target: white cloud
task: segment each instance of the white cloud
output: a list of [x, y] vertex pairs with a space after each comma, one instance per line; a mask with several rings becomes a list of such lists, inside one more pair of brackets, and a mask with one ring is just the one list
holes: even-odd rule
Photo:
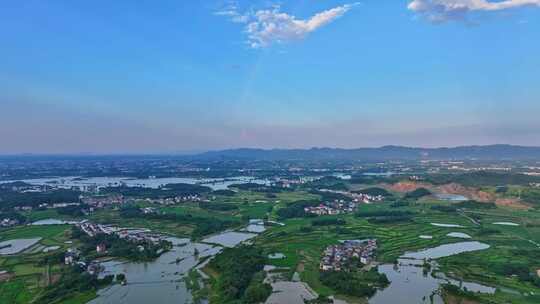
[[342, 16], [358, 3], [353, 3], [340, 6], [318, 13], [308, 19], [302, 20], [286, 13], [281, 12], [279, 6], [269, 9], [259, 10], [245, 14], [239, 13], [236, 6], [230, 6], [226, 9], [214, 14], [229, 17], [231, 21], [245, 24], [245, 32], [248, 37], [247, 43], [253, 48], [262, 48], [267, 47], [275, 43], [282, 43], [301, 39], [310, 33], [333, 21]]
[[215, 12], [214, 15], [220, 16], [224, 16], [230, 18], [230, 20], [236, 23], [244, 23], [248, 21], [248, 17], [245, 15], [240, 14], [238, 11], [238, 6], [235, 2], [231, 2], [222, 10]]
[[409, 3], [408, 8], [410, 10], [425, 16], [430, 20], [436, 22], [443, 22], [454, 19], [462, 19], [466, 17], [468, 13], [476, 11], [499, 11], [514, 8], [529, 6], [536, 6], [540, 7], [540, 0], [509, 0], [499, 1], [475, 0], [414, 0]]

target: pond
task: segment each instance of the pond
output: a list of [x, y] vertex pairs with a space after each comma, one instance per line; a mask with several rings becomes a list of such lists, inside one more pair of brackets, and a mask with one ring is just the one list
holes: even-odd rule
[[434, 195], [437, 199], [446, 201], [457, 202], [467, 201], [468, 199], [468, 198], [462, 195], [455, 194], [439, 193]]
[[0, 255], [7, 255], [16, 254], [21, 252], [25, 250], [39, 242], [42, 238], [31, 238], [27, 239], [16, 239], [0, 242]]
[[519, 226], [521, 225], [516, 223], [510, 222], [496, 222], [492, 224], [497, 225], [513, 226]]
[[274, 254], [269, 254], [268, 257], [270, 259], [284, 259], [286, 256], [282, 253], [272, 253]]
[[72, 224], [76, 224], [80, 222], [74, 221], [67, 221], [56, 219], [45, 219], [43, 220], [36, 221], [30, 224], [33, 225], [38, 225], [36, 226], [43, 225], [59, 225]]
[[49, 246], [51, 247], [47, 247], [42, 250], [42, 252], [46, 253], [49, 252], [57, 250], [61, 248], [60, 246]]
[[261, 219], [251, 219], [248, 226], [241, 231], [245, 231], [253, 233], [261, 233], [265, 231], [266, 229], [264, 225], [264, 221]]
[[491, 246], [480, 242], [474, 241], [469, 242], [462, 242], [450, 244], [446, 244], [431, 248], [415, 252], [407, 253], [401, 256], [402, 258], [422, 260], [425, 259], [436, 259], [462, 253], [487, 249]]
[[252, 233], [261, 233], [265, 231], [266, 229], [264, 225], [250, 224], [243, 230]]
[[431, 225], [439, 227], [452, 228], [464, 228], [464, 226], [456, 224], [451, 224], [435, 223], [431, 223]]
[[290, 304], [305, 304], [304, 300], [312, 300], [317, 298], [317, 294], [305, 283], [300, 281], [299, 272], [295, 272], [292, 279], [288, 280], [283, 274], [283, 272], [271, 272], [276, 269], [274, 266], [265, 266], [266, 275], [265, 282], [271, 285], [273, 291], [270, 296], [266, 301], [265, 304], [281, 304], [285, 303]]
[[385, 274], [391, 282], [390, 286], [377, 292], [368, 302], [372, 304], [386, 304], [390, 303], [411, 304], [426, 303], [443, 304], [443, 300], [436, 292], [441, 284], [446, 283], [450, 283], [459, 286], [465, 287], [469, 290], [475, 292], [494, 293], [495, 289], [491, 287], [472, 282], [462, 282], [446, 277], [442, 274], [436, 273], [436, 263], [432, 263], [433, 267], [429, 273], [424, 274], [422, 266], [424, 258], [433, 259], [444, 257], [466, 252], [481, 250], [489, 248], [489, 245], [477, 242], [460, 242], [462, 243], [447, 244], [415, 252], [405, 254], [398, 260], [398, 264], [384, 264], [379, 266], [378, 271]]
[[219, 244], [225, 247], [234, 247], [240, 243], [250, 239], [256, 236], [257, 234], [250, 233], [246, 233], [230, 231], [231, 232], [226, 232], [203, 239], [203, 243]]
[[465, 233], [457, 232], [450, 232], [452, 233], [448, 233], [447, 236], [457, 238], [470, 239], [471, 237], [471, 236]]

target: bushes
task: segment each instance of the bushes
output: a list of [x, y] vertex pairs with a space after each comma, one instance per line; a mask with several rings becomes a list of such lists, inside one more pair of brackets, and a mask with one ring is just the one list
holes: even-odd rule
[[319, 203], [320, 202], [311, 201], [307, 201], [301, 200], [303, 201], [297, 201], [290, 204], [287, 207], [277, 210], [277, 215], [281, 218], [283, 219], [299, 217], [306, 217], [311, 215], [305, 213], [304, 208], [318, 205]]
[[272, 288], [270, 284], [259, 282], [255, 282], [251, 284], [250, 284], [246, 290], [244, 296], [244, 302], [247, 303], [263, 303], [270, 296], [272, 292]]
[[319, 195], [323, 201], [330, 201], [341, 200], [348, 201], [352, 200], [347, 196], [339, 193], [335, 193], [326, 191], [310, 190], [309, 193], [312, 194]]
[[370, 218], [369, 217], [368, 222], [372, 224], [382, 224], [393, 223], [408, 222], [412, 221], [412, 216], [387, 216], [385, 217], [376, 217]]
[[221, 211], [228, 211], [237, 210], [238, 208], [237, 206], [233, 204], [223, 203], [217, 203], [213, 202], [215, 203], [200, 203], [199, 206], [200, 208], [208, 210]]
[[62, 208], [58, 208], [57, 211], [59, 214], [71, 216], [75, 217], [79, 217], [84, 216], [84, 214], [82, 210], [88, 207], [89, 206], [83, 205], [75, 205], [73, 206], [67, 206]]
[[521, 192], [521, 197], [524, 201], [534, 205], [538, 207], [539, 205], [540, 207], [540, 190], [536, 189], [527, 189]]
[[455, 182], [462, 185], [474, 187], [489, 186], [512, 185], [527, 185], [534, 182], [540, 182], [540, 177], [530, 176], [524, 174], [508, 173], [501, 173], [482, 171], [477, 172], [460, 174], [440, 174], [428, 176], [427, 181], [437, 185], [445, 184]]
[[79, 202], [79, 196], [81, 192], [63, 189], [61, 189], [44, 192], [28, 192], [24, 193], [7, 190], [0, 190], [0, 210], [11, 210], [15, 207], [20, 206], [30, 206], [36, 208], [39, 204], [44, 203], [52, 204], [57, 203], [72, 203]]
[[454, 206], [458, 208], [477, 209], [493, 209], [497, 206], [493, 203], [488, 203], [480, 202], [472, 200], [467, 200], [469, 201], [458, 202], [460, 203], [455, 203]]
[[312, 221], [312, 226], [324, 226], [339, 225], [343, 225], [346, 223], [344, 219], [338, 218], [317, 218]]
[[189, 225], [196, 225], [191, 237], [196, 238], [230, 228], [240, 224], [238, 221], [226, 220], [218, 219], [220, 218], [211, 217], [193, 216], [189, 214], [143, 214], [140, 209], [134, 206], [126, 206], [120, 210], [120, 216], [127, 218], [141, 218], [159, 220], [166, 220]]
[[441, 205], [436, 205], [429, 208], [432, 210], [448, 213], [452, 213], [457, 212], [457, 208], [453, 206]]
[[431, 195], [432, 193], [428, 190], [424, 188], [419, 188], [415, 190], [407, 193], [404, 198], [406, 199], [410, 199], [417, 200], [423, 197]]
[[344, 272], [328, 271], [320, 273], [320, 279], [323, 284], [333, 289], [341, 294], [359, 297], [370, 297], [374, 295], [376, 291], [376, 287], [385, 287], [390, 283], [384, 274], [380, 274], [374, 269], [367, 272], [359, 271], [361, 272]]
[[490, 235], [499, 234], [501, 233], [501, 231], [493, 228], [482, 228], [478, 231], [477, 235], [480, 236], [486, 236]]
[[414, 214], [413, 212], [409, 211], [389, 210], [377, 210], [373, 211], [358, 211], [355, 215], [358, 217], [367, 217], [365, 218], [374, 217], [380, 217], [401, 216], [410, 216]]
[[411, 205], [411, 203], [410, 201], [402, 200], [401, 201], [397, 201], [391, 204], [390, 207], [393, 208], [407, 207]]
[[231, 197], [235, 195], [236, 193], [235, 191], [229, 190], [216, 190], [212, 192], [213, 195], [224, 196]]
[[451, 284], [442, 284], [441, 287], [444, 293], [446, 293], [461, 297], [466, 299], [473, 300], [479, 300], [480, 298], [473, 292], [465, 290], [463, 290], [459, 287]]
[[102, 279], [98, 279], [96, 275], [91, 275], [81, 269], [77, 265], [64, 270], [62, 274], [62, 279], [53, 285], [47, 287], [35, 302], [35, 303], [40, 304], [56, 303], [68, 298], [73, 294], [79, 292], [85, 292], [91, 290], [96, 290], [100, 288], [111, 284], [113, 280], [113, 276], [107, 276]]
[[220, 254], [210, 261], [209, 266], [220, 274], [215, 286], [219, 299], [215, 299], [217, 303], [228, 303], [237, 300], [243, 300], [248, 303], [257, 303], [255, 302], [249, 302], [248, 299], [261, 299], [268, 291], [268, 287], [261, 283], [260, 284], [254, 283], [250, 285], [251, 281], [259, 281], [254, 279], [255, 274], [262, 271], [266, 260], [262, 253], [262, 250], [249, 246], [242, 246], [234, 248], [227, 248]]
[[355, 214], [356, 217], [362, 217], [367, 218], [370, 223], [375, 224], [381, 224], [392, 223], [405, 222], [412, 221], [414, 213], [409, 211], [391, 210], [378, 210], [376, 211], [360, 211]]

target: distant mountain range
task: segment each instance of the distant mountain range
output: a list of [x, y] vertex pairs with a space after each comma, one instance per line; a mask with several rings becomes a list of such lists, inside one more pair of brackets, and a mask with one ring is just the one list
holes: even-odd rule
[[272, 161], [285, 160], [397, 160], [443, 159], [468, 160], [466, 159], [488, 160], [540, 160], [540, 147], [532, 147], [508, 145], [489, 145], [487, 146], [467, 146], [447, 148], [420, 148], [396, 146], [385, 146], [377, 148], [364, 148], [350, 149], [328, 148], [294, 149], [257, 149], [245, 148], [206, 152], [193, 156], [198, 159], [217, 160], [268, 160]]

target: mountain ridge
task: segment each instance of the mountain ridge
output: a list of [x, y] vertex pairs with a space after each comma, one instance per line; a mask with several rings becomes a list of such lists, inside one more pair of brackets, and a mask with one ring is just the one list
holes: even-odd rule
[[353, 148], [349, 149], [343, 148], [316, 147], [304, 149], [279, 149], [243, 148], [220, 150], [205, 152], [193, 156], [197, 158], [212, 159], [271, 160], [382, 160], [401, 159], [405, 160], [436, 159], [448, 159], [509, 160], [540, 159], [540, 147], [497, 144], [495, 145], [476, 145], [451, 147], [429, 148], [412, 147], [389, 145], [380, 147], [360, 148]]

